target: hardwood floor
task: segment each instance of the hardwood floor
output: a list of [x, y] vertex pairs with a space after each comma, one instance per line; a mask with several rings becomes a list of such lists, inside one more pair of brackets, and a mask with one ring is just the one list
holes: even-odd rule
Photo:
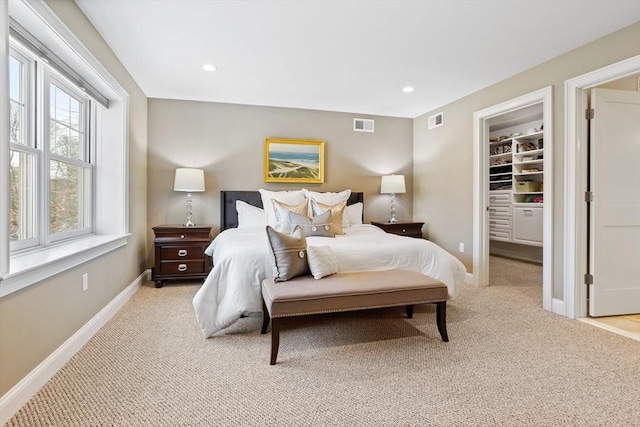
[[615, 316], [592, 318], [583, 318], [579, 320], [597, 327], [599, 327], [635, 340], [640, 341], [640, 314]]

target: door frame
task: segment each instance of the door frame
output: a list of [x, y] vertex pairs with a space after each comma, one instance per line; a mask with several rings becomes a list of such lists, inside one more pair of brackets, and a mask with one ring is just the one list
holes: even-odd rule
[[588, 187], [587, 173], [588, 135], [587, 123], [584, 113], [588, 105], [587, 90], [602, 84], [640, 72], [640, 54], [630, 58], [565, 81], [565, 111], [564, 115], [565, 131], [565, 161], [564, 240], [565, 253], [564, 270], [564, 291], [565, 313], [559, 313], [571, 318], [587, 317], [587, 288], [584, 284], [584, 276], [587, 272], [587, 251], [588, 243], [586, 233], [588, 211], [583, 195]]
[[[473, 283], [477, 286], [489, 286], [489, 220], [487, 210], [489, 203], [489, 160], [485, 142], [489, 140], [489, 129], [488, 120], [496, 116], [531, 105], [539, 103], [543, 103], [543, 115], [545, 152], [543, 165], [544, 171], [544, 182], [553, 183], [553, 116], [552, 112], [553, 90], [552, 85], [476, 112], [473, 116], [474, 128], [474, 162], [473, 205], [474, 209], [473, 220]], [[544, 202], [543, 229], [543, 309], [552, 310], [553, 234], [553, 185], [545, 185], [543, 191]]]

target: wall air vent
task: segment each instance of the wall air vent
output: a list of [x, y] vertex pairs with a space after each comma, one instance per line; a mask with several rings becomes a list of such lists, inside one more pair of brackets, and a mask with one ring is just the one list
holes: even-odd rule
[[368, 119], [354, 118], [353, 126], [353, 130], [355, 131], [364, 132], [369, 132], [373, 133], [374, 131], [374, 120], [370, 119]]
[[443, 125], [443, 113], [441, 112], [436, 114], [429, 117], [428, 118], [428, 129], [430, 130], [432, 129]]

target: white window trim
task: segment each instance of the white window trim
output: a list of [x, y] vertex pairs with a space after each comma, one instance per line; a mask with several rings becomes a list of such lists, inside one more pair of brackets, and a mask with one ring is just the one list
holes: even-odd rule
[[[0, 229], [0, 297], [7, 295], [96, 258], [127, 244], [129, 234], [128, 227], [128, 121], [129, 96], [126, 91], [52, 11], [43, 0], [15, 0], [0, 7], [0, 22], [4, 30], [0, 42], [0, 78], [6, 82], [8, 78], [8, 33], [9, 15], [35, 36], [45, 42], [52, 40], [51, 46], [58, 46], [60, 56], [76, 70], [91, 77], [90, 83], [109, 99], [109, 109], [104, 111], [98, 125], [98, 137], [109, 143], [100, 145], [96, 158], [96, 214], [95, 235], [58, 244], [42, 250], [11, 256], [9, 248], [9, 186], [8, 177], [0, 176], [0, 196], [3, 202], [0, 214], [1, 224], [8, 224]], [[0, 99], [0, 131], [8, 133], [8, 95]], [[0, 144], [0, 162], [9, 162], [9, 144]]]

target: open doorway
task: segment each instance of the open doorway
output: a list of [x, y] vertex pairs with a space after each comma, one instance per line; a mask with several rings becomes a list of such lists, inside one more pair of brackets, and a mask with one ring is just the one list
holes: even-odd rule
[[[491, 242], [500, 242], [495, 237], [502, 238], [502, 242], [524, 247], [541, 248], [541, 255], [534, 250], [531, 255], [542, 260], [542, 278], [543, 308], [552, 310], [552, 264], [553, 240], [552, 236], [553, 188], [553, 157], [552, 88], [548, 87], [474, 113], [474, 252], [473, 259], [474, 285], [489, 286], [489, 267]], [[510, 165], [499, 163], [502, 158], [511, 160]], [[502, 217], [495, 212], [503, 212]]]

